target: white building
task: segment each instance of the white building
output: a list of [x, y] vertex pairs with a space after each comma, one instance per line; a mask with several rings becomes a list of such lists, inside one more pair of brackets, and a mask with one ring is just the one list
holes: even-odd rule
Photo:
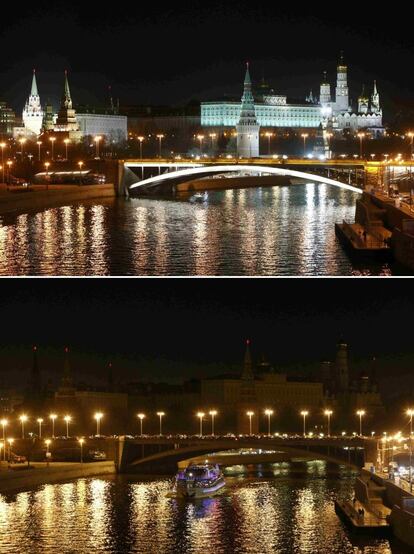
[[23, 134], [28, 136], [32, 135], [39, 136], [41, 132], [43, 121], [43, 110], [40, 101], [40, 97], [38, 91], [36, 79], [35, 70], [33, 70], [33, 76], [30, 96], [29, 96], [22, 113], [24, 128]]
[[[349, 96], [348, 79], [348, 69], [342, 57], [337, 67], [337, 81], [334, 99], [331, 94], [331, 86], [327, 79], [326, 72], [320, 87], [320, 96], [319, 101], [315, 100], [312, 94], [303, 103], [297, 104], [288, 103], [286, 96], [276, 94], [272, 91], [258, 95], [253, 102], [254, 112], [257, 124], [261, 127], [274, 128], [312, 129], [331, 128], [335, 131], [348, 131], [355, 133], [360, 129], [371, 131], [375, 134], [383, 133], [382, 116], [378, 91], [375, 82], [373, 92], [362, 113], [359, 106], [352, 107]], [[201, 125], [206, 128], [213, 128], [220, 132], [238, 125], [241, 115], [243, 102], [215, 101], [215, 102], [201, 102]]]
[[127, 140], [127, 116], [108, 114], [82, 113], [77, 113], [77, 121], [81, 132], [83, 136], [105, 136], [108, 141], [116, 143], [122, 142]]

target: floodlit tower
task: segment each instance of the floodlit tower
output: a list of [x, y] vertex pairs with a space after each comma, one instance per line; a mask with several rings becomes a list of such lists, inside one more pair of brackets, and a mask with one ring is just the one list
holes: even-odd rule
[[321, 84], [320, 87], [320, 104], [324, 107], [328, 106], [331, 102], [331, 86], [327, 78], [327, 73], [325, 70], [323, 74], [323, 79]]
[[365, 93], [365, 86], [364, 84], [362, 90], [361, 94], [358, 99], [358, 112], [363, 114], [367, 114], [369, 109], [369, 99], [367, 95]]
[[60, 109], [57, 118], [55, 128], [54, 130], [57, 131], [74, 132], [79, 131], [79, 128], [76, 117], [76, 113], [73, 108], [71, 95], [68, 80], [67, 71], [65, 71], [64, 84], [64, 91], [62, 96]]
[[22, 116], [24, 125], [28, 132], [35, 134], [36, 136], [40, 135], [42, 127], [44, 113], [40, 101], [40, 97], [38, 91], [35, 70], [33, 70], [32, 84], [30, 96], [28, 98], [24, 107]]
[[257, 121], [255, 113], [254, 100], [252, 92], [252, 85], [249, 70], [249, 64], [247, 63], [244, 85], [244, 90], [241, 102], [241, 109], [239, 121], [236, 126], [237, 136], [237, 156], [245, 158], [259, 157], [259, 132], [260, 126]]
[[376, 113], [381, 113], [380, 100], [379, 94], [377, 88], [377, 84], [375, 80], [374, 82], [374, 86], [373, 93], [371, 96], [371, 112]]
[[337, 75], [336, 98], [336, 110], [339, 112], [344, 112], [348, 111], [349, 107], [349, 92], [347, 80], [347, 74], [348, 68], [344, 61], [343, 53], [341, 53], [340, 59], [339, 63], [337, 67]]

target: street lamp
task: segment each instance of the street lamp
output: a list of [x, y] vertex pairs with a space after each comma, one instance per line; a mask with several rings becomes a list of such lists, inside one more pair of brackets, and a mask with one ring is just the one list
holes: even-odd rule
[[306, 418], [309, 414], [310, 413], [306, 410], [303, 410], [299, 413], [302, 415], [303, 419], [303, 436], [306, 437]]
[[102, 137], [98, 135], [99, 136], [95, 136], [94, 139], [96, 147], [96, 154], [95, 159], [99, 159], [99, 144], [102, 139]]
[[408, 132], [407, 135], [410, 139], [411, 151], [411, 160], [413, 160], [414, 150], [413, 140], [414, 138], [414, 133], [412, 132]]
[[305, 157], [306, 153], [306, 139], [308, 138], [309, 134], [307, 133], [302, 133], [301, 136], [303, 139], [303, 157]]
[[56, 137], [50, 137], [49, 139], [51, 143], [52, 152], [52, 156], [51, 157], [53, 162], [54, 160], [54, 144], [56, 140]]
[[324, 411], [324, 415], [327, 416], [327, 429], [328, 431], [327, 436], [330, 437], [330, 418], [333, 413], [333, 411], [329, 409], [328, 409]]
[[144, 140], [144, 136], [138, 136], [137, 138], [139, 142], [140, 148], [140, 158], [142, 161], [143, 157], [142, 148], [142, 144]]
[[203, 419], [205, 415], [205, 413], [203, 412], [198, 412], [197, 415], [200, 421], [200, 431], [199, 436], [202, 437], [203, 435]]
[[57, 417], [57, 415], [53, 413], [54, 414], [50, 414], [49, 417], [52, 421], [52, 438], [55, 438], [55, 421]]
[[69, 423], [72, 421], [72, 417], [70, 415], [66, 415], [64, 416], [64, 420], [66, 423], [66, 435], [68, 439], [69, 437]]
[[39, 427], [39, 438], [43, 437], [42, 436], [42, 428], [43, 418], [38, 418], [37, 420]]
[[140, 436], [144, 435], [143, 434], [143, 420], [146, 416], [144, 415], [146, 414], [141, 413], [137, 414], [138, 419], [139, 417], [140, 423]]
[[23, 161], [24, 155], [24, 145], [27, 139], [25, 138], [20, 138], [19, 140], [21, 147], [21, 158]]
[[361, 132], [356, 135], [359, 137], [360, 141], [360, 156], [361, 160], [363, 156], [363, 142], [362, 142], [365, 136], [365, 133]]
[[204, 135], [200, 134], [198, 134], [197, 137], [198, 141], [199, 139], [200, 145], [200, 154], [202, 154], [202, 144], [204, 139]]
[[41, 141], [37, 141], [37, 143], [36, 143], [38, 147], [38, 160], [40, 163], [41, 159], [41, 149], [42, 143]]
[[214, 419], [218, 412], [216, 411], [218, 410], [212, 410], [208, 412], [212, 419], [212, 436], [214, 436]]
[[211, 138], [211, 142], [212, 154], [214, 154], [215, 150], [215, 140], [217, 136], [217, 134], [215, 133], [210, 133], [209, 136]]
[[3, 436], [2, 436], [4, 447], [4, 462], [6, 459], [6, 441], [5, 432], [5, 428], [8, 424], [8, 420], [6, 418], [2, 418], [0, 421], [3, 431]]
[[50, 439], [46, 439], [45, 441], [46, 449], [46, 457], [48, 463], [49, 461], [49, 452], [50, 454], [49, 448], [52, 441]]
[[104, 414], [100, 412], [98, 412], [94, 414], [94, 418], [96, 419], [97, 428], [96, 432], [96, 436], [100, 436], [100, 422]]
[[273, 415], [274, 411], [271, 409], [266, 409], [265, 412], [264, 412], [268, 419], [268, 435], [270, 438], [271, 434], [271, 416]]
[[11, 180], [11, 175], [10, 170], [11, 172], [11, 166], [13, 165], [13, 161], [9, 160], [5, 163], [7, 163], [8, 169], [8, 180], [9, 184]]
[[78, 441], [80, 445], [80, 463], [83, 463], [83, 445], [85, 441], [83, 438], [79, 438]]
[[21, 422], [22, 432], [22, 436], [23, 440], [25, 438], [24, 427], [25, 422], [28, 420], [28, 416], [26, 414], [22, 414], [19, 418], [20, 422]]
[[249, 418], [249, 434], [251, 437], [252, 433], [252, 417], [254, 416], [254, 412], [252, 411], [247, 411], [246, 414]]
[[271, 151], [271, 139], [274, 135], [274, 133], [268, 132], [267, 132], [264, 134], [266, 138], [267, 136], [268, 142], [268, 154], [270, 157]]
[[159, 158], [161, 158], [162, 150], [162, 139], [163, 139], [165, 135], [163, 134], [157, 134], [156, 137], [158, 138], [159, 142]]
[[68, 144], [70, 143], [70, 139], [66, 138], [65, 140], [64, 138], [65, 150], [65, 158], [67, 162], [68, 160]]
[[165, 412], [161, 411], [160, 410], [157, 414], [159, 418], [159, 435], [162, 436], [162, 417], [165, 416]]
[[82, 182], [82, 167], [84, 164], [84, 162], [80, 161], [78, 163], [79, 169], [79, 173], [80, 185]]
[[9, 446], [8, 459], [10, 463], [11, 453], [11, 448], [14, 442], [14, 439], [12, 438], [10, 438], [6, 441], [9, 443]]
[[366, 413], [365, 410], [359, 409], [361, 410], [357, 410], [356, 414], [359, 416], [359, 435], [362, 436], [362, 418], [365, 414]]
[[249, 160], [252, 156], [251, 155], [251, 143], [252, 135], [250, 134], [248, 134], [249, 144]]

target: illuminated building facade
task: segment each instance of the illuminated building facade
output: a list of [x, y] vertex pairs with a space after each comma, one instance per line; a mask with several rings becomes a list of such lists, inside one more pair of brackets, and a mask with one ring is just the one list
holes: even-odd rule
[[31, 92], [25, 105], [22, 116], [25, 130], [27, 135], [33, 134], [31, 135], [39, 136], [42, 129], [43, 119], [44, 113], [40, 101], [37, 84], [35, 70], [33, 70]]
[[[348, 79], [348, 68], [342, 57], [337, 67], [337, 81], [334, 100], [331, 95], [331, 86], [328, 81], [326, 73], [320, 87], [320, 100], [314, 99], [312, 92], [305, 102], [296, 104], [289, 103], [286, 96], [277, 94], [272, 90], [257, 94], [253, 106], [258, 126], [267, 128], [300, 129], [307, 129], [330, 128], [335, 131], [349, 131], [354, 133], [361, 129], [366, 129], [376, 135], [384, 132], [382, 121], [382, 112], [376, 82], [371, 96], [364, 110], [352, 108], [349, 96]], [[201, 102], [201, 125], [205, 128], [213, 128], [219, 132], [238, 126], [243, 107], [243, 102], [216, 101], [216, 102]]]

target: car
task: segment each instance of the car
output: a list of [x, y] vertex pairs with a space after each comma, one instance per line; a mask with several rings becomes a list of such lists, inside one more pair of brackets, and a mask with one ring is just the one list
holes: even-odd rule
[[13, 453], [11, 453], [10, 458], [10, 463], [24, 463], [27, 461], [26, 457], [22, 455], [18, 455]]

